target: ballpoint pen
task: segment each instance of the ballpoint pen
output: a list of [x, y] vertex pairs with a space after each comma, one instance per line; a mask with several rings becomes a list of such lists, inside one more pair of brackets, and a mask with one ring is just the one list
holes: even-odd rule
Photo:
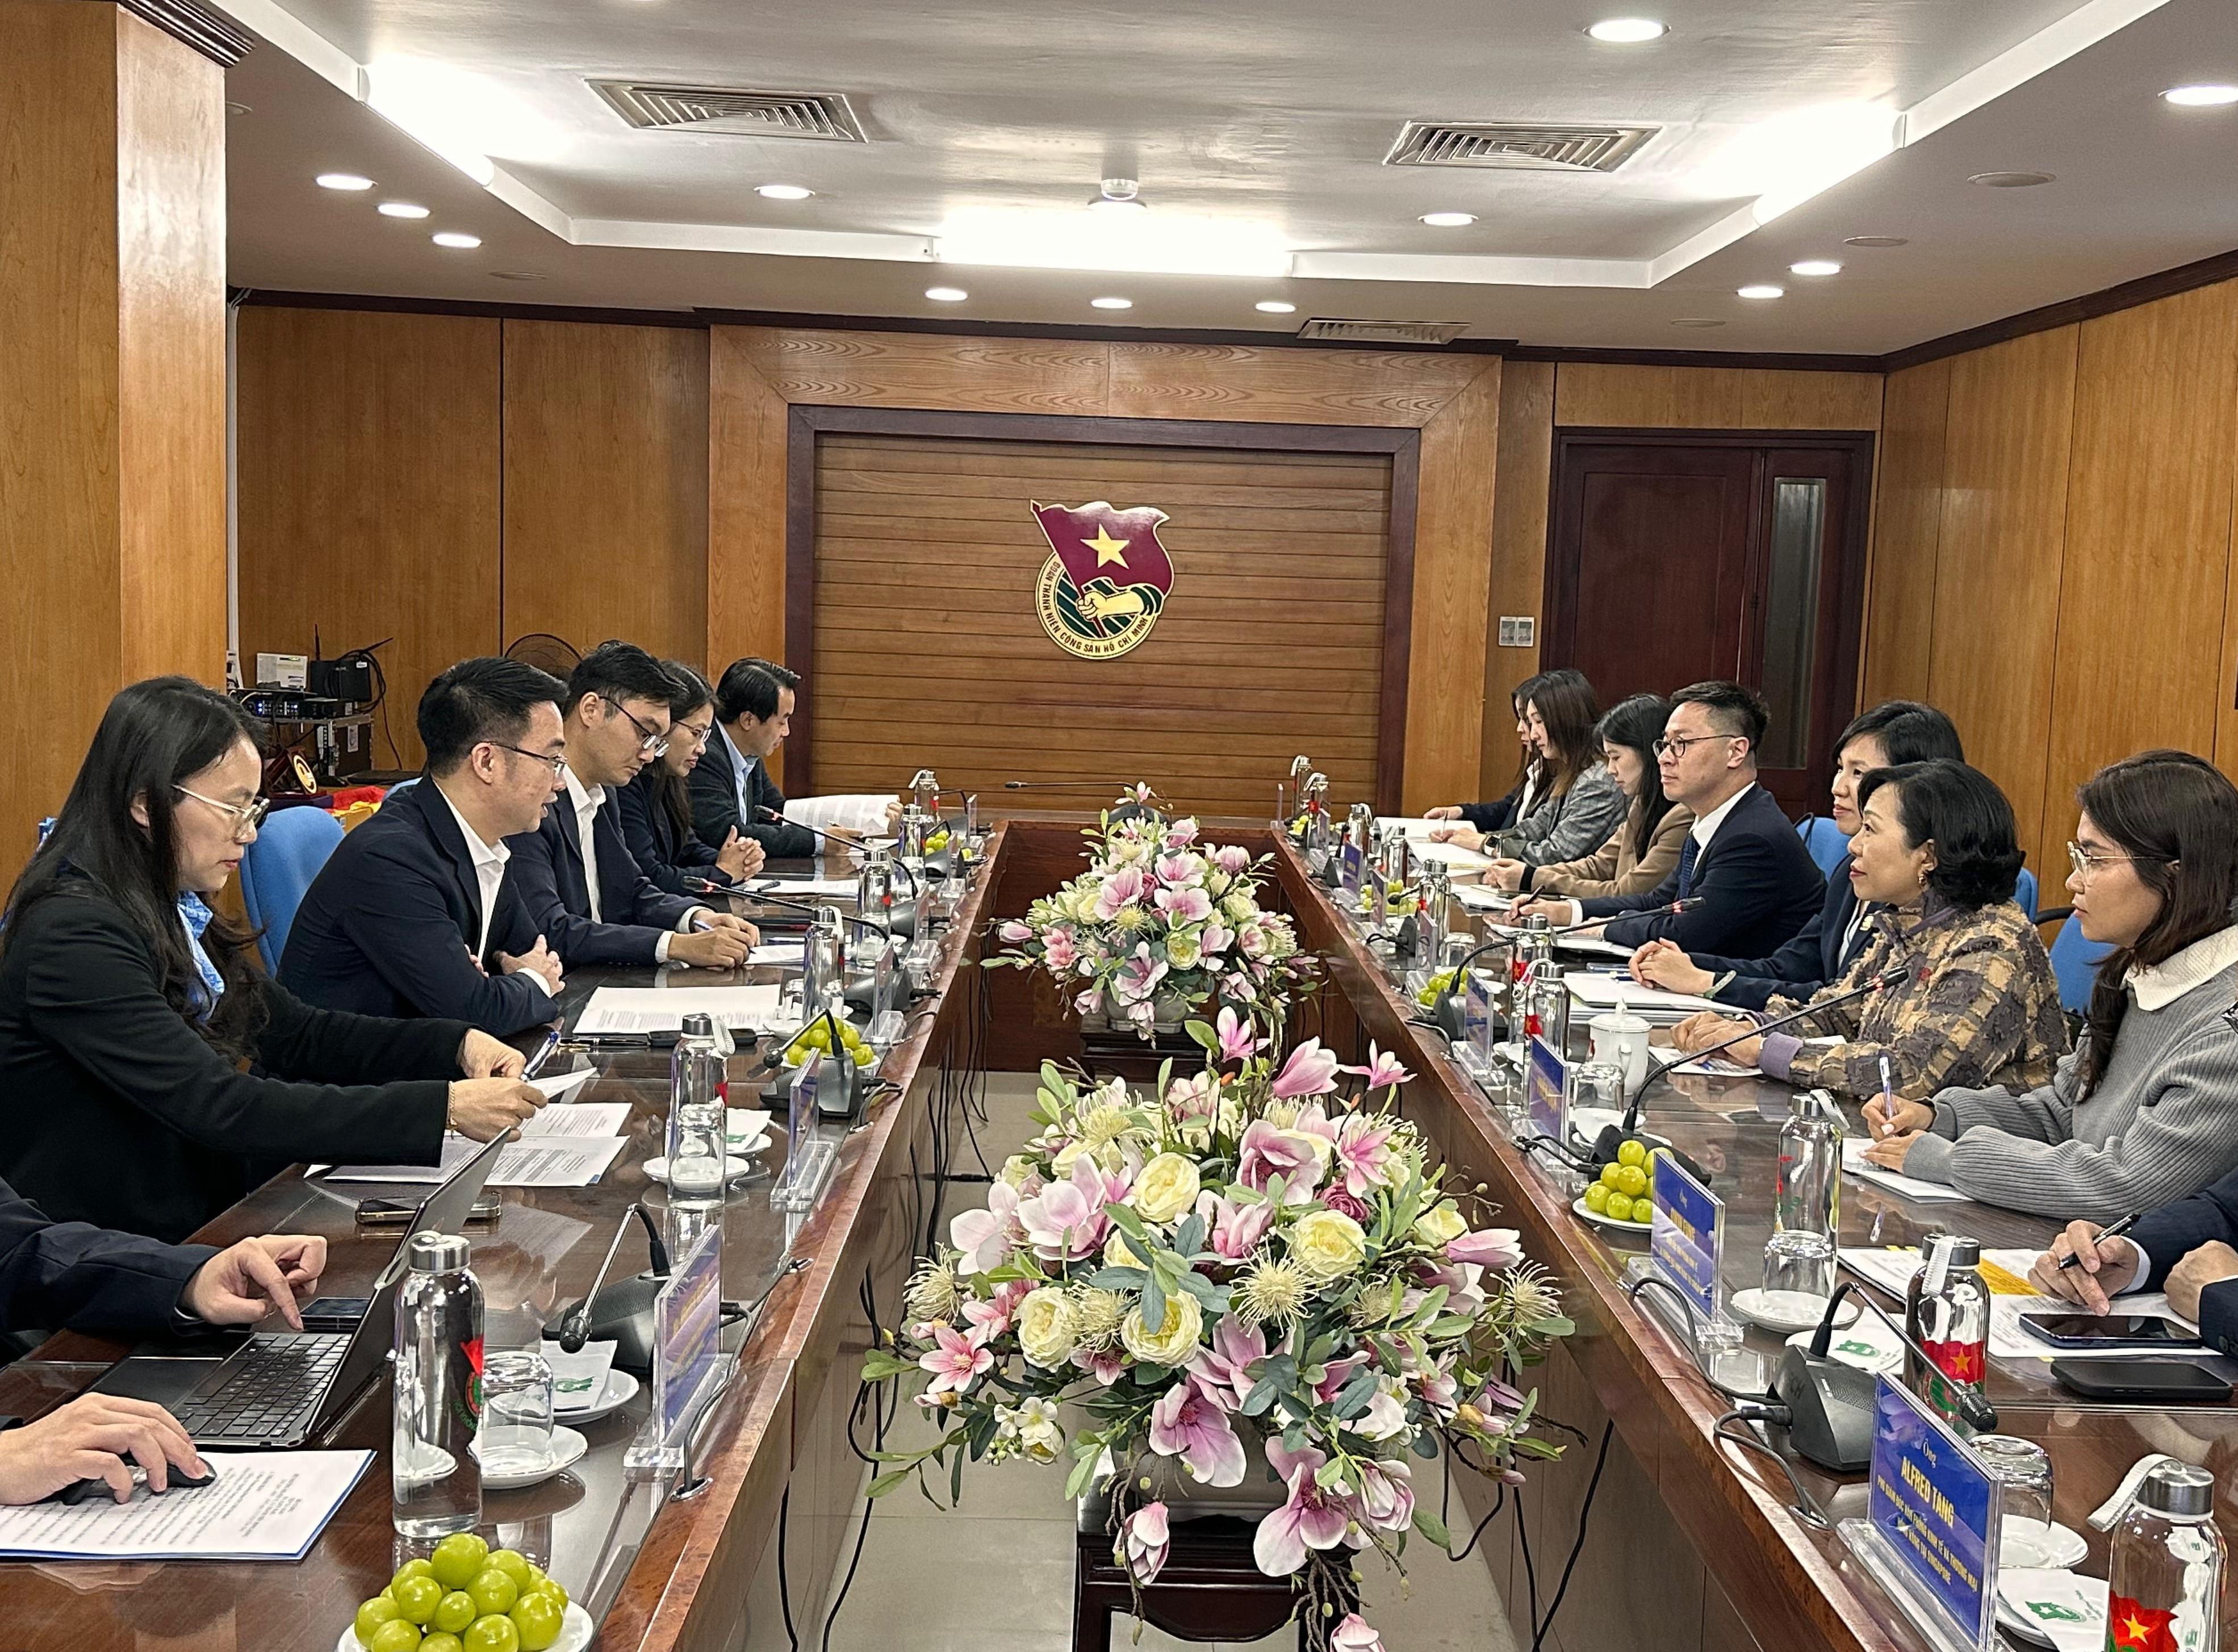
[[1884, 1109], [1884, 1126], [1893, 1131], [1895, 1103], [1890, 1063], [1887, 1056], [1883, 1053], [1878, 1061]]
[[522, 1075], [524, 1079], [533, 1078], [538, 1075], [542, 1066], [559, 1045], [562, 1036], [560, 1025], [555, 1023], [548, 1031], [540, 1047], [527, 1058]]
[[[2094, 1244], [2125, 1235], [2141, 1218], [2141, 1213], [2132, 1213], [2122, 1217], [2102, 1230], [2093, 1239]], [[2058, 1271], [2066, 1271], [2080, 1264], [2080, 1252], [2071, 1253], [2059, 1263]]]

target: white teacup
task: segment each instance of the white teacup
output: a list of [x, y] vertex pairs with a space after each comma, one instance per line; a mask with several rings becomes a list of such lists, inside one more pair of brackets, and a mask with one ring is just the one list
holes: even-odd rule
[[1627, 1093], [1636, 1093], [1645, 1080], [1650, 1061], [1650, 1025], [1644, 1018], [1621, 1011], [1596, 1015], [1589, 1023], [1591, 1058], [1594, 1063], [1617, 1066], [1624, 1071]]

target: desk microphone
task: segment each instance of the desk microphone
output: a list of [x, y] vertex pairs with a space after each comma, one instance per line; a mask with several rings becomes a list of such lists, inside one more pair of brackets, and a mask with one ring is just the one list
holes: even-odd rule
[[[1434, 1016], [1448, 1039], [1458, 1044], [1461, 1037], [1459, 1010], [1449, 1007], [1459, 998], [1468, 964], [1499, 945], [1513, 945], [1520, 936], [1495, 937], [1473, 951], [1454, 970], [1451, 978], [1433, 1005]], [[1624, 918], [1652, 918], [1692, 911], [1703, 904], [1705, 897], [1692, 896], [1641, 912], [1621, 914]], [[1610, 918], [1596, 918], [1543, 932], [1551, 939], [1617, 920]], [[1535, 932], [1523, 932], [1524, 938]]]
[[[577, 1354], [589, 1340], [612, 1340], [618, 1343], [613, 1363], [625, 1370], [649, 1375], [652, 1361], [653, 1300], [670, 1273], [670, 1257], [648, 1209], [639, 1200], [625, 1212], [588, 1293], [554, 1323], [543, 1328], [544, 1337], [558, 1341], [565, 1353]], [[606, 1287], [606, 1280], [632, 1213], [643, 1223], [648, 1237], [651, 1264], [647, 1275]]]
[[[758, 806], [757, 813], [775, 824], [797, 826], [822, 840], [851, 849], [863, 847], [860, 844], [804, 823], [789, 820], [778, 811], [765, 805]], [[911, 898], [915, 899], [920, 890], [917, 876], [897, 857], [890, 863], [909, 879]]]
[[[1962, 1417], [1976, 1432], [1994, 1432], [1999, 1425], [1998, 1413], [1977, 1385], [1950, 1377], [1904, 1324], [1868, 1301], [1864, 1304], [1927, 1366], [1943, 1376], [1953, 1393]], [[1855, 1280], [1844, 1280], [1836, 1287], [1806, 1349], [1813, 1360], [1827, 1358], [1839, 1304], [1857, 1288]]]

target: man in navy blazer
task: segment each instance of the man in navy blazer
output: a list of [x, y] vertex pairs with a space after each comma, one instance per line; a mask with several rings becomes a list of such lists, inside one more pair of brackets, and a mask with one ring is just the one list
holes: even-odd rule
[[[1846, 854], [1830, 873], [1822, 908], [1797, 936], [1766, 957], [1748, 958], [1689, 953], [1670, 940], [1651, 940], [1639, 949], [1631, 964], [1635, 979], [1678, 992], [1707, 995], [1738, 1007], [1761, 1010], [1774, 994], [1801, 1001], [1842, 976], [1862, 952], [1871, 927], [1862, 920], [1873, 904], [1858, 902], [1850, 875], [1851, 858]], [[1963, 743], [1950, 718], [1937, 708], [1911, 700], [1890, 700], [1874, 707], [1854, 719], [1837, 743], [1837, 767], [1831, 787], [1831, 819], [1844, 837], [1854, 837], [1860, 823], [1856, 798], [1862, 778], [1877, 769], [1943, 758], [1964, 762]]]
[[416, 717], [427, 764], [420, 781], [391, 793], [381, 810], [338, 845], [300, 904], [280, 965], [281, 983], [310, 1005], [374, 1016], [458, 1018], [501, 1038], [553, 1019], [562, 981], [560, 960], [531, 919], [508, 867], [512, 836], [535, 829], [558, 786], [564, 739], [558, 702], [566, 691], [557, 680], [533, 667], [498, 657], [465, 660], [436, 677], [421, 697]]
[[769, 775], [766, 764], [789, 733], [799, 677], [788, 667], [749, 656], [732, 662], [716, 685], [716, 725], [711, 729], [705, 752], [688, 780], [694, 831], [710, 848], [721, 848], [732, 832], [759, 844], [770, 859], [804, 859], [818, 853], [818, 839], [805, 827], [785, 820], [785, 796]]
[[[1686, 950], [1758, 956], [1772, 951], [1799, 933], [1824, 902], [1825, 881], [1774, 798], [1757, 783], [1757, 753], [1770, 718], [1760, 696], [1739, 683], [1712, 680], [1678, 690], [1656, 753], [1666, 797], [1692, 809], [1696, 819], [1682, 846], [1678, 867], [1655, 890], [1639, 894], [1533, 902], [1520, 909], [1545, 911], [1559, 923], [1606, 917], [1606, 939], [1628, 947], [1665, 938]], [[1690, 911], [1650, 917], [1628, 917], [1692, 897], [1702, 904]]]
[[658, 660], [634, 645], [608, 641], [587, 654], [570, 675], [562, 717], [566, 760], [559, 773], [561, 787], [536, 829], [509, 839], [514, 877], [531, 923], [567, 965], [649, 966], [667, 961], [723, 969], [741, 965], [758, 937], [753, 927], [735, 916], [664, 891], [643, 874], [628, 848], [612, 794], [666, 749], [672, 684]]

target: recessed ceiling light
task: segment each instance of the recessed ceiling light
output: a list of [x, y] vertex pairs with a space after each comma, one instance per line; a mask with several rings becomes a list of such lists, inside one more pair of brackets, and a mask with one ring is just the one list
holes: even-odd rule
[[1845, 238], [1843, 244], [1857, 248], [1879, 249], [1899, 248], [1910, 244], [1909, 238], [1890, 236], [1863, 235]]
[[1658, 39], [1668, 32], [1668, 25], [1656, 20], [1645, 18], [1616, 18], [1598, 22], [1585, 30], [1592, 39], [1606, 43], [1639, 43]]
[[424, 219], [429, 216], [429, 209], [417, 203], [400, 200], [380, 202], [377, 210], [381, 215], [401, 219]]
[[477, 248], [481, 244], [480, 237], [463, 232], [444, 231], [436, 233], [431, 237], [434, 244], [449, 249], [468, 249]]
[[1109, 310], [1122, 310], [1132, 308], [1132, 301], [1127, 298], [1113, 296], [1103, 296], [1091, 299], [1091, 307]]
[[1791, 273], [1800, 276], [1813, 277], [1831, 276], [1840, 273], [1843, 267], [1839, 262], [1829, 260], [1805, 260], [1790, 265]]
[[1294, 303], [1278, 300], [1258, 301], [1254, 307], [1258, 312], [1277, 315], [1294, 314], [1297, 307]]
[[546, 275], [540, 272], [513, 270], [510, 271], [492, 271], [487, 272], [492, 278], [513, 282], [531, 282], [546, 279]]
[[966, 290], [959, 288], [945, 286], [938, 286], [926, 289], [924, 296], [930, 300], [944, 302], [958, 302], [965, 301], [970, 296]]
[[1670, 325], [1692, 328], [1709, 328], [1721, 327], [1726, 323], [1723, 319], [1702, 317], [1673, 318]]
[[2012, 189], [2035, 187], [2056, 182], [2056, 175], [2035, 171], [1992, 171], [1970, 176], [1968, 181], [1974, 184], [1997, 189]]
[[1431, 227], [1442, 228], [1453, 228], [1465, 227], [1477, 222], [1475, 215], [1456, 211], [1439, 211], [1420, 216], [1420, 222]]
[[2163, 91], [2160, 96], [2173, 105], [2189, 108], [2225, 106], [2238, 103], [2238, 85], [2207, 83], [2179, 86]]
[[352, 192], [367, 190], [374, 188], [374, 181], [361, 176], [336, 172], [319, 175], [315, 179], [317, 185], [323, 189]]
[[228, 116], [244, 116], [253, 112], [252, 107], [244, 103], [228, 101], [225, 104], [225, 109]]
[[756, 187], [756, 193], [767, 199], [790, 202], [811, 198], [815, 191], [802, 186], [781, 183], [769, 183]]
[[1738, 289], [1738, 295], [1750, 300], [1771, 300], [1783, 297], [1784, 289], [1779, 286], [1765, 283], [1746, 285]]
[[1100, 180], [1099, 193], [1086, 203], [1091, 210], [1116, 214], [1129, 214], [1147, 209], [1147, 203], [1139, 197], [1139, 182], [1129, 178], [1115, 177]]

